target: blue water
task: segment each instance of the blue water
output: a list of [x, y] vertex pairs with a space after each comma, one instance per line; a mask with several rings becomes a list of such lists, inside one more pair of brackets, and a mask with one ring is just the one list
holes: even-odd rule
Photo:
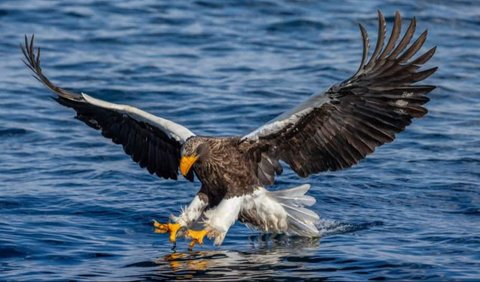
[[[0, 280], [60, 280], [133, 281], [164, 278], [208, 280], [286, 278], [320, 278], [330, 280], [473, 280], [480, 278], [480, 54], [480, 5], [475, 1], [276, 1], [100, 1], [31, 1], [1, 0], [0, 5], [0, 233]], [[210, 242], [188, 253], [186, 241], [179, 241], [177, 253], [173, 253], [165, 235], [152, 233], [151, 219], [164, 220], [190, 201], [200, 184], [159, 180], [138, 167], [120, 148], [74, 118], [72, 110], [62, 107], [49, 98], [51, 94], [33, 79], [23, 64], [18, 46], [25, 34], [35, 33], [42, 55], [44, 72], [60, 85], [115, 102], [132, 104], [183, 124], [200, 134], [218, 135], [246, 133], [294, 105], [309, 95], [349, 76], [356, 70], [361, 56], [361, 43], [357, 23], [364, 23], [375, 41], [377, 9], [382, 9], [390, 23], [395, 10], [399, 10], [406, 19], [417, 16], [419, 31], [428, 28], [430, 33], [425, 49], [438, 44], [438, 52], [429, 65], [440, 69], [428, 82], [439, 86], [430, 96], [429, 115], [416, 121], [391, 144], [384, 146], [352, 169], [300, 179], [289, 170], [278, 180], [275, 189], [310, 183], [317, 202], [313, 209], [323, 217], [319, 227], [325, 235], [315, 241], [299, 238], [270, 238], [257, 235], [238, 223], [231, 229], [223, 246], [214, 248]]]

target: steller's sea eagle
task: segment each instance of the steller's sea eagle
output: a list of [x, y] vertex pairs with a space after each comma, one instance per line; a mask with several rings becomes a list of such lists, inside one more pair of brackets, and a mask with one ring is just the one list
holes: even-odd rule
[[[314, 204], [315, 198], [305, 195], [311, 186], [305, 185], [279, 191], [267, 191], [265, 187], [274, 183], [275, 177], [282, 173], [281, 160], [302, 178], [323, 171], [333, 171], [350, 167], [374, 151], [376, 147], [394, 140], [395, 134], [405, 129], [412, 119], [424, 116], [428, 112], [422, 105], [428, 101], [426, 94], [433, 90], [435, 86], [416, 83], [425, 79], [434, 73], [438, 68], [420, 69], [434, 54], [435, 46], [421, 55], [413, 58], [425, 42], [427, 35], [426, 30], [410, 45], [416, 26], [416, 19], [412, 19], [404, 35], [400, 38], [402, 24], [400, 14], [396, 12], [390, 37], [386, 43], [386, 25], [384, 16], [378, 11], [378, 38], [373, 53], [368, 57], [369, 41], [365, 27], [359, 25], [363, 41], [363, 54], [359, 68], [353, 76], [340, 83], [331, 86], [327, 91], [313, 95], [295, 108], [282, 114], [254, 131], [243, 136], [220, 137], [196, 135], [185, 127], [169, 120], [155, 116], [132, 106], [116, 104], [97, 99], [83, 93], [78, 94], [56, 86], [44, 75], [40, 66], [40, 50], [33, 47], [34, 36], [29, 39], [25, 36], [25, 45], [21, 47], [26, 60], [25, 64], [33, 71], [36, 78], [57, 95], [55, 99], [62, 105], [73, 108], [77, 113], [76, 118], [101, 131], [102, 135], [123, 146], [124, 151], [136, 162], [152, 174], [168, 179], [177, 179], [178, 169], [185, 178], [193, 182], [195, 174], [202, 184], [198, 193], [178, 217], [172, 216], [172, 222], [163, 224], [153, 221], [157, 232], [169, 232], [172, 243], [182, 234], [191, 239], [190, 248], [197, 243], [202, 244], [205, 235], [212, 239], [216, 245], [220, 245], [229, 229], [237, 219], [249, 226], [263, 232], [312, 237], [318, 236], [319, 232], [315, 224], [319, 219], [318, 214], [304, 207]], [[194, 224], [203, 226], [200, 230], [191, 229]]]

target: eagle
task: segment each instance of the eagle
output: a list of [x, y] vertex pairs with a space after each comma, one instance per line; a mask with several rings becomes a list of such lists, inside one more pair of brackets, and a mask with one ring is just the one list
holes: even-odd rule
[[378, 35], [374, 51], [369, 56], [369, 41], [367, 32], [363, 25], [359, 24], [363, 45], [363, 54], [357, 71], [349, 78], [307, 98], [304, 102], [243, 136], [211, 136], [197, 135], [187, 128], [170, 120], [162, 118], [132, 106], [112, 103], [93, 97], [82, 92], [76, 93], [57, 86], [44, 75], [40, 63], [40, 48], [34, 48], [34, 35], [29, 38], [25, 35], [25, 43], [21, 45], [25, 63], [39, 81], [56, 94], [54, 98], [59, 104], [76, 110], [76, 118], [93, 128], [101, 131], [102, 135], [123, 146], [123, 150], [141, 167], [162, 178], [176, 180], [180, 172], [188, 181], [200, 180], [201, 187], [189, 205], [166, 223], [152, 222], [158, 233], [169, 233], [169, 238], [173, 243], [181, 236], [191, 239], [190, 248], [202, 243], [205, 237], [211, 238], [216, 246], [222, 243], [230, 227], [238, 220], [249, 227], [264, 233], [311, 237], [318, 237], [320, 233], [316, 225], [320, 217], [308, 207], [315, 203], [315, 199], [306, 194], [311, 187], [307, 184], [288, 189], [272, 191], [267, 190], [282, 173], [282, 166], [288, 165], [298, 176], [305, 177], [319, 172], [334, 171], [351, 167], [370, 154], [379, 146], [394, 140], [396, 134], [404, 130], [414, 118], [423, 117], [428, 111], [423, 105], [429, 101], [427, 94], [436, 88], [432, 85], [417, 84], [433, 74], [438, 68], [421, 68], [435, 54], [436, 46], [415, 57], [427, 38], [427, 29], [411, 43], [416, 29], [416, 18], [412, 19], [401, 37], [402, 20], [399, 11], [395, 13], [391, 33], [387, 38], [386, 19], [378, 10]]

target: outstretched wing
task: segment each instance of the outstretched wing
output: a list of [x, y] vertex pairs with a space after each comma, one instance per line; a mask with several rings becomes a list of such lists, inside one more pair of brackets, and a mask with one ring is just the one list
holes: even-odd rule
[[293, 110], [285, 113], [242, 138], [242, 142], [249, 142], [258, 155], [268, 156], [269, 162], [283, 160], [300, 176], [305, 177], [313, 173], [350, 167], [374, 151], [376, 147], [394, 140], [395, 134], [405, 129], [412, 119], [424, 116], [428, 112], [423, 106], [429, 99], [425, 96], [436, 87], [429, 85], [415, 85], [435, 72], [437, 68], [421, 70], [418, 69], [434, 55], [435, 47], [414, 59], [410, 60], [421, 48], [427, 36], [427, 31], [423, 32], [412, 44], [408, 46], [415, 32], [416, 22], [414, 17], [398, 44], [401, 27], [401, 19], [398, 11], [395, 15], [392, 33], [385, 47], [386, 27], [384, 16], [378, 11], [379, 20], [378, 39], [375, 49], [367, 63], [369, 44], [367, 33], [364, 27], [360, 25], [363, 42], [363, 54], [359, 70], [350, 78], [333, 86], [325, 92], [312, 96]]
[[[161, 118], [131, 106], [111, 103], [95, 98], [83, 93], [77, 94], [61, 88], [52, 83], [43, 73], [40, 64], [40, 48], [35, 49], [33, 44], [34, 36], [29, 40], [25, 36], [25, 45], [21, 47], [25, 59], [24, 63], [34, 72], [34, 77], [56, 94], [55, 98], [60, 104], [74, 109], [77, 113], [77, 118], [93, 128], [101, 130], [102, 135], [110, 139], [115, 143], [123, 145], [124, 151], [136, 162], [151, 173], [167, 179], [177, 179], [181, 147], [188, 138], [194, 135], [190, 130], [169, 120]], [[193, 171], [186, 178], [193, 182]]]

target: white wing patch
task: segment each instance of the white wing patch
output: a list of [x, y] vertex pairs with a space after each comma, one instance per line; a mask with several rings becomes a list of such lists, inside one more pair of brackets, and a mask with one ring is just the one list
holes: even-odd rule
[[181, 125], [166, 119], [158, 117], [149, 113], [132, 106], [126, 105], [117, 104], [94, 98], [82, 92], [81, 95], [85, 100], [87, 102], [91, 104], [99, 107], [116, 111], [125, 114], [138, 121], [144, 122], [156, 127], [160, 129], [170, 137], [174, 139], [183, 144], [188, 138], [195, 135], [195, 134], [185, 127]]
[[264, 125], [252, 132], [242, 138], [242, 140], [248, 139], [256, 141], [260, 138], [268, 135], [273, 134], [291, 126], [297, 123], [300, 118], [309, 113], [313, 108], [308, 108], [293, 114], [285, 119], [273, 121], [268, 123]]
[[296, 124], [301, 118], [310, 113], [314, 109], [319, 107], [330, 100], [322, 91], [320, 93], [313, 95], [293, 109], [282, 114], [247, 135], [242, 137], [242, 141], [247, 139], [257, 141], [258, 139], [278, 132]]

